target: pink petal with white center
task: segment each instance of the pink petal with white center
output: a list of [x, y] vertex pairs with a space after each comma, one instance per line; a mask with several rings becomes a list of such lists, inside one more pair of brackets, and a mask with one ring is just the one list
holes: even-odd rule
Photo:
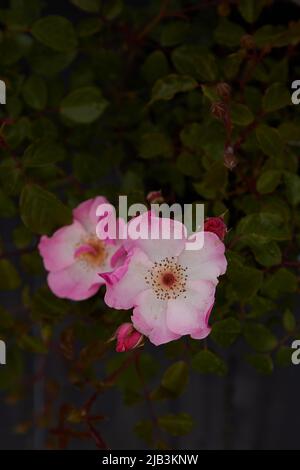
[[147, 288], [147, 286], [145, 278], [148, 270], [152, 265], [145, 253], [136, 248], [130, 253], [129, 253], [125, 264], [116, 270], [110, 275], [105, 273], [106, 278], [105, 278], [107, 290], [104, 299], [108, 306], [118, 309], [127, 309], [132, 308], [135, 304], [135, 299], [138, 294]]
[[41, 237], [38, 248], [41, 256], [42, 256], [45, 268], [49, 271], [55, 271], [63, 269], [74, 263], [74, 254], [77, 247], [81, 240], [87, 235], [82, 225], [78, 221], [74, 221], [71, 225], [58, 229], [51, 237], [43, 236]]
[[88, 268], [82, 263], [78, 261], [74, 263], [70, 266], [62, 270], [54, 272], [50, 272], [48, 276], [48, 284], [53, 293], [58, 297], [74, 300], [83, 300], [88, 298], [95, 294], [99, 288], [104, 282], [98, 275], [98, 269], [92, 269]]
[[151, 288], [140, 293], [135, 300], [136, 304], [131, 319], [135, 328], [143, 334], [147, 336], [152, 343], [156, 345], [160, 345], [174, 340], [180, 338], [181, 334], [177, 334], [173, 332], [168, 328], [166, 320], [167, 306], [167, 301], [164, 301], [157, 299]]
[[87, 232], [91, 234], [96, 234], [96, 226], [99, 218], [96, 214], [97, 207], [101, 204], [109, 204], [106, 198], [101, 196], [95, 197], [97, 198], [87, 200], [78, 205], [73, 211], [73, 217], [80, 222]]
[[[168, 218], [161, 218], [154, 216], [152, 212], [147, 212], [133, 219], [128, 223], [127, 228], [129, 239], [124, 244], [125, 248], [130, 251], [133, 247], [137, 247], [146, 253], [150, 260], [154, 262], [165, 258], [169, 256], [177, 256], [184, 250], [186, 239], [186, 230], [183, 224]], [[135, 231], [137, 228], [142, 238], [134, 239]]]
[[205, 316], [204, 323], [205, 324], [201, 326], [191, 334], [191, 337], [194, 339], [203, 339], [207, 337], [210, 333], [211, 332], [211, 328], [208, 324], [209, 318], [213, 307], [213, 303], [212, 305], [208, 310]]
[[227, 261], [224, 254], [225, 250], [225, 247], [221, 240], [214, 233], [206, 232], [204, 234], [204, 245], [202, 249], [198, 250], [183, 251], [178, 258], [178, 262], [182, 265], [188, 267], [188, 278], [191, 280], [209, 280], [217, 284], [219, 276], [225, 273], [227, 266]]
[[214, 299], [215, 287], [212, 282], [204, 281], [196, 281], [192, 282], [188, 282], [187, 285], [186, 292], [176, 299], [168, 300], [167, 315], [167, 324], [169, 329], [175, 333], [183, 335], [191, 334], [200, 328], [206, 327], [206, 313], [211, 306]]

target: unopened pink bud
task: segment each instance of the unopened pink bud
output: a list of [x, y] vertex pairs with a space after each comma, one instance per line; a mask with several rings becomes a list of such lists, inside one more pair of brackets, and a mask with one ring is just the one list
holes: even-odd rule
[[131, 323], [123, 323], [117, 330], [115, 334], [117, 340], [116, 351], [119, 352], [125, 352], [136, 348], [141, 345], [143, 339], [143, 335], [136, 330]]

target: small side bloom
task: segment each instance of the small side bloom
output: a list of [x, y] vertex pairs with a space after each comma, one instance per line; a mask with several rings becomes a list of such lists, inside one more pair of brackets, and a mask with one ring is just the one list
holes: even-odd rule
[[136, 330], [131, 323], [123, 323], [117, 330], [114, 336], [117, 340], [116, 351], [119, 352], [124, 352], [132, 350], [142, 345], [143, 341], [143, 335]]
[[104, 283], [103, 279], [99, 277], [99, 272], [109, 272], [122, 263], [121, 256], [116, 259], [114, 257], [115, 253], [120, 249], [121, 243], [116, 240], [100, 240], [96, 235], [96, 226], [99, 220], [95, 213], [98, 205], [108, 203], [104, 197], [98, 197], [85, 201], [73, 210], [73, 223], [58, 230], [50, 237], [46, 236], [42, 236], [38, 247], [46, 269], [49, 273], [47, 278], [49, 287], [56, 296], [73, 300], [84, 300], [94, 295]]

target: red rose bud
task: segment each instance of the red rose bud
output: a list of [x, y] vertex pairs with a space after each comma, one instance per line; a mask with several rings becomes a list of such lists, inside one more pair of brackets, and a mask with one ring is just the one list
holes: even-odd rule
[[224, 221], [221, 217], [210, 217], [212, 218], [207, 218], [204, 222], [204, 231], [214, 233], [223, 241], [227, 232], [227, 227]]
[[136, 330], [131, 323], [123, 323], [117, 330], [115, 334], [115, 338], [117, 339], [116, 352], [125, 352], [136, 348], [142, 344], [143, 340], [143, 335]]
[[233, 149], [230, 145], [225, 151], [224, 156], [224, 164], [229, 170], [233, 170], [237, 165], [238, 164], [238, 160], [234, 153]]
[[224, 82], [221, 82], [217, 84], [216, 89], [219, 96], [225, 100], [228, 100], [230, 97], [231, 93], [231, 89], [230, 85]]
[[149, 203], [162, 203], [164, 202], [164, 198], [162, 195], [162, 191], [160, 190], [158, 191], [153, 191], [149, 192], [146, 198]]
[[225, 103], [221, 101], [220, 101], [213, 103], [211, 107], [211, 111], [212, 115], [218, 119], [223, 120], [225, 120], [228, 114], [228, 111]]

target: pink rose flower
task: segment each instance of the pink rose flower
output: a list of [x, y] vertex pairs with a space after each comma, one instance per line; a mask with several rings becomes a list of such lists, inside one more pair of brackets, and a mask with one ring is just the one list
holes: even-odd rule
[[[226, 272], [227, 262], [224, 254], [225, 248], [221, 240], [213, 233], [204, 232], [204, 247], [199, 250], [186, 250], [186, 238], [176, 239], [140, 239], [126, 241], [123, 248], [128, 252], [126, 262], [112, 273], [105, 273], [101, 276], [105, 279], [107, 288], [105, 298], [105, 302], [111, 307], [118, 309], [128, 309], [133, 308], [132, 322], [135, 329], [149, 338], [153, 344], [158, 345], [177, 339], [184, 335], [189, 335], [193, 338], [200, 339], [205, 338], [210, 332], [208, 321], [214, 303], [216, 286], [218, 282], [218, 277]], [[174, 232], [183, 232], [183, 226], [177, 222], [156, 217], [152, 213], [151, 217], [151, 226], [162, 227], [162, 221], [167, 221], [175, 227]], [[143, 214], [139, 219], [145, 222], [149, 214]]]
[[223, 241], [227, 232], [227, 227], [225, 223], [224, 222], [223, 218], [219, 217], [210, 217], [212, 218], [207, 218], [204, 222], [204, 231], [214, 233]]
[[99, 276], [98, 272], [109, 272], [121, 263], [121, 255], [114, 256], [117, 251], [120, 247], [120, 242], [113, 240], [107, 240], [103, 241], [98, 238], [96, 234], [96, 226], [99, 220], [96, 214], [96, 210], [99, 205], [108, 202], [104, 197], [98, 197], [85, 201], [73, 210], [73, 223], [58, 230], [50, 237], [46, 236], [42, 236], [38, 247], [44, 263], [45, 268], [49, 271], [47, 280], [50, 288], [55, 295], [61, 298], [66, 298], [74, 300], [82, 300], [93, 296], [104, 283], [104, 280]]
[[117, 341], [116, 352], [125, 352], [136, 348], [141, 345], [143, 339], [143, 335], [134, 329], [133, 325], [130, 323], [123, 323], [117, 330], [114, 337], [118, 340]]

